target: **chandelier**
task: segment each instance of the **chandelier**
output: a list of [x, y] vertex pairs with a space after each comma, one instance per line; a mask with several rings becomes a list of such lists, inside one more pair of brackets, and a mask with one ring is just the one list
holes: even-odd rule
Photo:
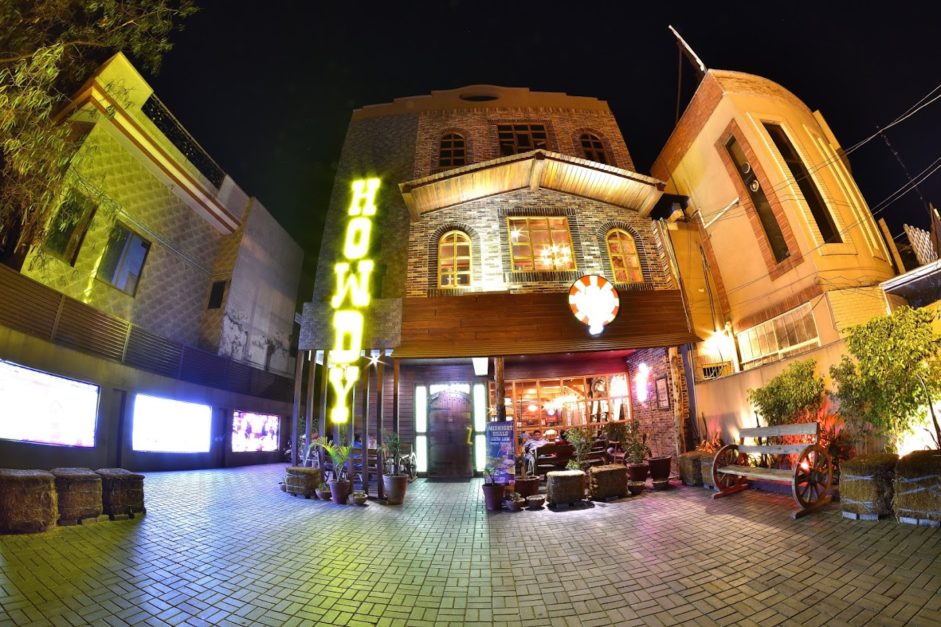
[[540, 256], [543, 265], [551, 268], [555, 270], [564, 269], [569, 269], [571, 262], [571, 252], [569, 246], [553, 244], [548, 246], [543, 247]]

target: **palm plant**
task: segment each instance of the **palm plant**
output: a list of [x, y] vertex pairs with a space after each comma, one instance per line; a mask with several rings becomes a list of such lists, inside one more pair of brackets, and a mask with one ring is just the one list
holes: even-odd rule
[[343, 443], [335, 444], [331, 444], [322, 439], [312, 442], [308, 449], [307, 456], [309, 456], [313, 448], [320, 448], [329, 456], [333, 466], [333, 473], [336, 480], [341, 481], [349, 478], [346, 464], [350, 457], [352, 452], [352, 447]]
[[398, 433], [385, 431], [383, 433], [383, 444], [379, 447], [385, 459], [385, 463], [391, 467], [391, 471], [390, 476], [400, 476], [404, 474], [402, 467], [402, 454], [403, 446], [401, 438]]

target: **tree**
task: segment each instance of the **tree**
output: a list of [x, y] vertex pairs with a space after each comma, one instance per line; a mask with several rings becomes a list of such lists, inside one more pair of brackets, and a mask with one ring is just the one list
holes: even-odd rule
[[117, 51], [124, 51], [144, 70], [158, 72], [162, 57], [172, 46], [170, 35], [180, 28], [179, 22], [197, 10], [189, 0], [4, 0], [0, 4], [0, 261], [21, 260], [30, 247], [41, 243], [63, 185], [66, 170], [77, 147], [69, 124], [62, 124], [56, 115], [76, 89], [100, 63]]
[[769, 426], [795, 422], [810, 422], [816, 419], [824, 401], [825, 385], [822, 377], [816, 375], [816, 361], [812, 359], [797, 361], [791, 364], [762, 387], [748, 390], [747, 400], [758, 409], [758, 413], [764, 418]]
[[[840, 413], [856, 430], [886, 437], [888, 450], [896, 450], [898, 439], [924, 419], [929, 398], [936, 399], [941, 389], [941, 339], [930, 326], [937, 315], [931, 310], [901, 307], [888, 316], [875, 318], [866, 324], [851, 328], [846, 341], [851, 356], [844, 355], [840, 363], [830, 367], [830, 374], [838, 388], [837, 395], [840, 401]], [[941, 440], [941, 428], [935, 423], [935, 436]]]

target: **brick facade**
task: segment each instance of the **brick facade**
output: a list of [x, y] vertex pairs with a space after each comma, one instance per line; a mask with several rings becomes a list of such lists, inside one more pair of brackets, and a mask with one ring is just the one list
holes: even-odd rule
[[[688, 400], [684, 378], [675, 376], [670, 361], [669, 348], [654, 348], [635, 351], [627, 360], [627, 364], [631, 389], [631, 401], [633, 416], [639, 423], [641, 432], [648, 435], [647, 443], [653, 456], [676, 455], [676, 424], [674, 415], [675, 391], [680, 390], [681, 411], [685, 407], [684, 417], [688, 412]], [[643, 362], [649, 367], [646, 389], [647, 395], [646, 401], [638, 397], [638, 370]], [[657, 380], [666, 378], [668, 407], [658, 407]]]

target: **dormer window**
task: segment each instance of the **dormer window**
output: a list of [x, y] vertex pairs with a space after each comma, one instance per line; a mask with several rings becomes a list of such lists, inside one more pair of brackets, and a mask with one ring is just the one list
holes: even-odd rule
[[461, 134], [455, 133], [447, 133], [441, 139], [439, 153], [439, 168], [448, 168], [466, 165], [467, 163], [465, 138]]

